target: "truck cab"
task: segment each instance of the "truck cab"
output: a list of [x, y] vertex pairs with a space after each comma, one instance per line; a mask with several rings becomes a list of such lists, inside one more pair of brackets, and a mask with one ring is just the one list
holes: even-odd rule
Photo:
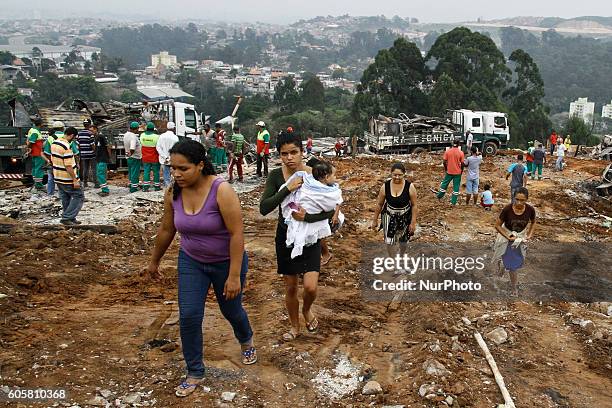
[[490, 156], [495, 155], [499, 148], [506, 148], [510, 138], [510, 130], [508, 124], [507, 114], [502, 112], [480, 111], [475, 111], [464, 109], [452, 111], [452, 123], [456, 125], [462, 132], [465, 140], [466, 133], [470, 131], [473, 136], [473, 144], [480, 148], [484, 155]]

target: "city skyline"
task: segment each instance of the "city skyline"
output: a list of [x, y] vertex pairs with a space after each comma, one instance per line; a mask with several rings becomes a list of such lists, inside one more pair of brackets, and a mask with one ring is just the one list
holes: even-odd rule
[[102, 3], [86, 3], [74, 0], [58, 0], [51, 3], [40, 0], [25, 0], [2, 7], [5, 18], [29, 18], [88, 17], [100, 17], [130, 20], [147, 20], [156, 18], [162, 21], [182, 20], [186, 19], [237, 22], [253, 22], [258, 21], [277, 24], [290, 24], [302, 19], [308, 19], [320, 16], [347, 14], [365, 16], [381, 15], [419, 18], [422, 22], [454, 23], [482, 19], [488, 20], [524, 16], [535, 16], [568, 18], [597, 15], [601, 16], [612, 15], [612, 2], [572, 3], [562, 4], [548, 0], [536, 2], [525, 0], [517, 0], [511, 3], [499, 1], [473, 0], [469, 4], [446, 0], [438, 0], [435, 9], [429, 1], [419, 0], [408, 3], [397, 0], [383, 0], [376, 2], [362, 2], [312, 0], [308, 3], [292, 1], [287, 2], [280, 8], [278, 2], [270, 0], [260, 0], [255, 6], [251, 1], [241, 0], [225, 3], [191, 0], [179, 0], [174, 2], [172, 9], [168, 9], [168, 3], [160, 0], [134, 0], [127, 2], [120, 0], [108, 0]]

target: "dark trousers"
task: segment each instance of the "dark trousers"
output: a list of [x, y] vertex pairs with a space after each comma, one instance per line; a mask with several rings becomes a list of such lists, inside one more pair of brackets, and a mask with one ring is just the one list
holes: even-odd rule
[[269, 154], [265, 154], [262, 156], [259, 154], [257, 154], [257, 169], [256, 171], [258, 176], [262, 176], [262, 163], [263, 165], [263, 175], [267, 176], [268, 174], [268, 164]]
[[[240, 344], [247, 344], [251, 341], [253, 334], [247, 314], [242, 305], [242, 293], [232, 300], [226, 300], [223, 294], [224, 286], [229, 274], [230, 261], [214, 263], [201, 263], [180, 250], [178, 260], [178, 292], [180, 332], [183, 354], [187, 369], [187, 376], [193, 378], [203, 378], [205, 374], [205, 369], [203, 361], [203, 342], [202, 327], [206, 298], [211, 283], [221, 311], [232, 327], [236, 338]], [[242, 287], [244, 287], [248, 266], [248, 259], [246, 251], [243, 256], [240, 278]]]
[[96, 170], [97, 164], [95, 158], [80, 158], [81, 179], [85, 187], [88, 183], [90, 181], [94, 182], [97, 187], [98, 183], [96, 177]]
[[56, 183], [58, 188], [63, 210], [62, 216], [61, 220], [69, 220], [73, 221], [75, 220], [83, 205], [84, 201], [84, 194], [82, 189], [76, 189], [71, 185], [62, 184]]
[[230, 162], [228, 171], [229, 175], [229, 180], [233, 180], [233, 171], [234, 165], [236, 165], [239, 179], [241, 182], [243, 179], [243, 172], [242, 168], [243, 160], [243, 156], [241, 153], [240, 155], [234, 154], [232, 157]]

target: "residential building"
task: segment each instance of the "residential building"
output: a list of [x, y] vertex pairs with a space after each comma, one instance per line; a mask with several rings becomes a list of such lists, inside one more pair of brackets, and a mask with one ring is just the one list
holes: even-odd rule
[[586, 123], [592, 122], [594, 113], [595, 106], [594, 102], [588, 102], [588, 98], [578, 98], [578, 100], [570, 103], [570, 109], [569, 113], [570, 117], [574, 116], [579, 117]]
[[611, 118], [612, 120], [612, 100], [611, 103], [606, 105], [603, 105], [602, 112], [602, 118]]
[[160, 51], [160, 54], [153, 54], [151, 57], [151, 66], [156, 67], [162, 65], [169, 67], [177, 65], [177, 58], [175, 55], [171, 55], [166, 51]]

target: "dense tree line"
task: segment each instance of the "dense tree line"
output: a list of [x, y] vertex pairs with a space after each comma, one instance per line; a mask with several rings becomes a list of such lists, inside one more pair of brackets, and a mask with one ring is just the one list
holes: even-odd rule
[[271, 57], [266, 51], [271, 44], [278, 51], [290, 54], [289, 70], [317, 72], [325, 70], [332, 64], [356, 67], [345, 74], [356, 80], [361, 73], [362, 66], [360, 62], [375, 56], [379, 49], [390, 47], [398, 35], [389, 28], [379, 28], [375, 31], [357, 30], [350, 34], [346, 44], [340, 46], [332, 44], [328, 39], [316, 38], [306, 31], [290, 30], [280, 33], [257, 32], [251, 28], [241, 31], [235, 30], [229, 33], [221, 29], [214, 33], [216, 40], [216, 44], [207, 44], [208, 33], [191, 24], [185, 29], [178, 27], [173, 28], [155, 24], [134, 28], [122, 27], [103, 30], [101, 38], [93, 45], [100, 46], [105, 57], [119, 59], [128, 67], [144, 66], [150, 64], [150, 56], [162, 50], [168, 51], [182, 60], [194, 59], [199, 60], [209, 59], [220, 60], [230, 64], [267, 65], [271, 64]]
[[509, 55], [516, 49], [522, 49], [530, 55], [538, 66], [545, 85], [545, 101], [550, 107], [552, 113], [568, 111], [570, 102], [580, 97], [588, 97], [590, 101], [594, 101], [599, 110], [603, 104], [609, 103], [612, 96], [610, 90], [610, 78], [612, 78], [612, 42], [608, 41], [582, 37], [569, 37], [563, 36], [552, 30], [545, 32], [539, 37], [529, 32], [515, 28], [505, 28], [501, 30], [502, 49], [505, 55]]

